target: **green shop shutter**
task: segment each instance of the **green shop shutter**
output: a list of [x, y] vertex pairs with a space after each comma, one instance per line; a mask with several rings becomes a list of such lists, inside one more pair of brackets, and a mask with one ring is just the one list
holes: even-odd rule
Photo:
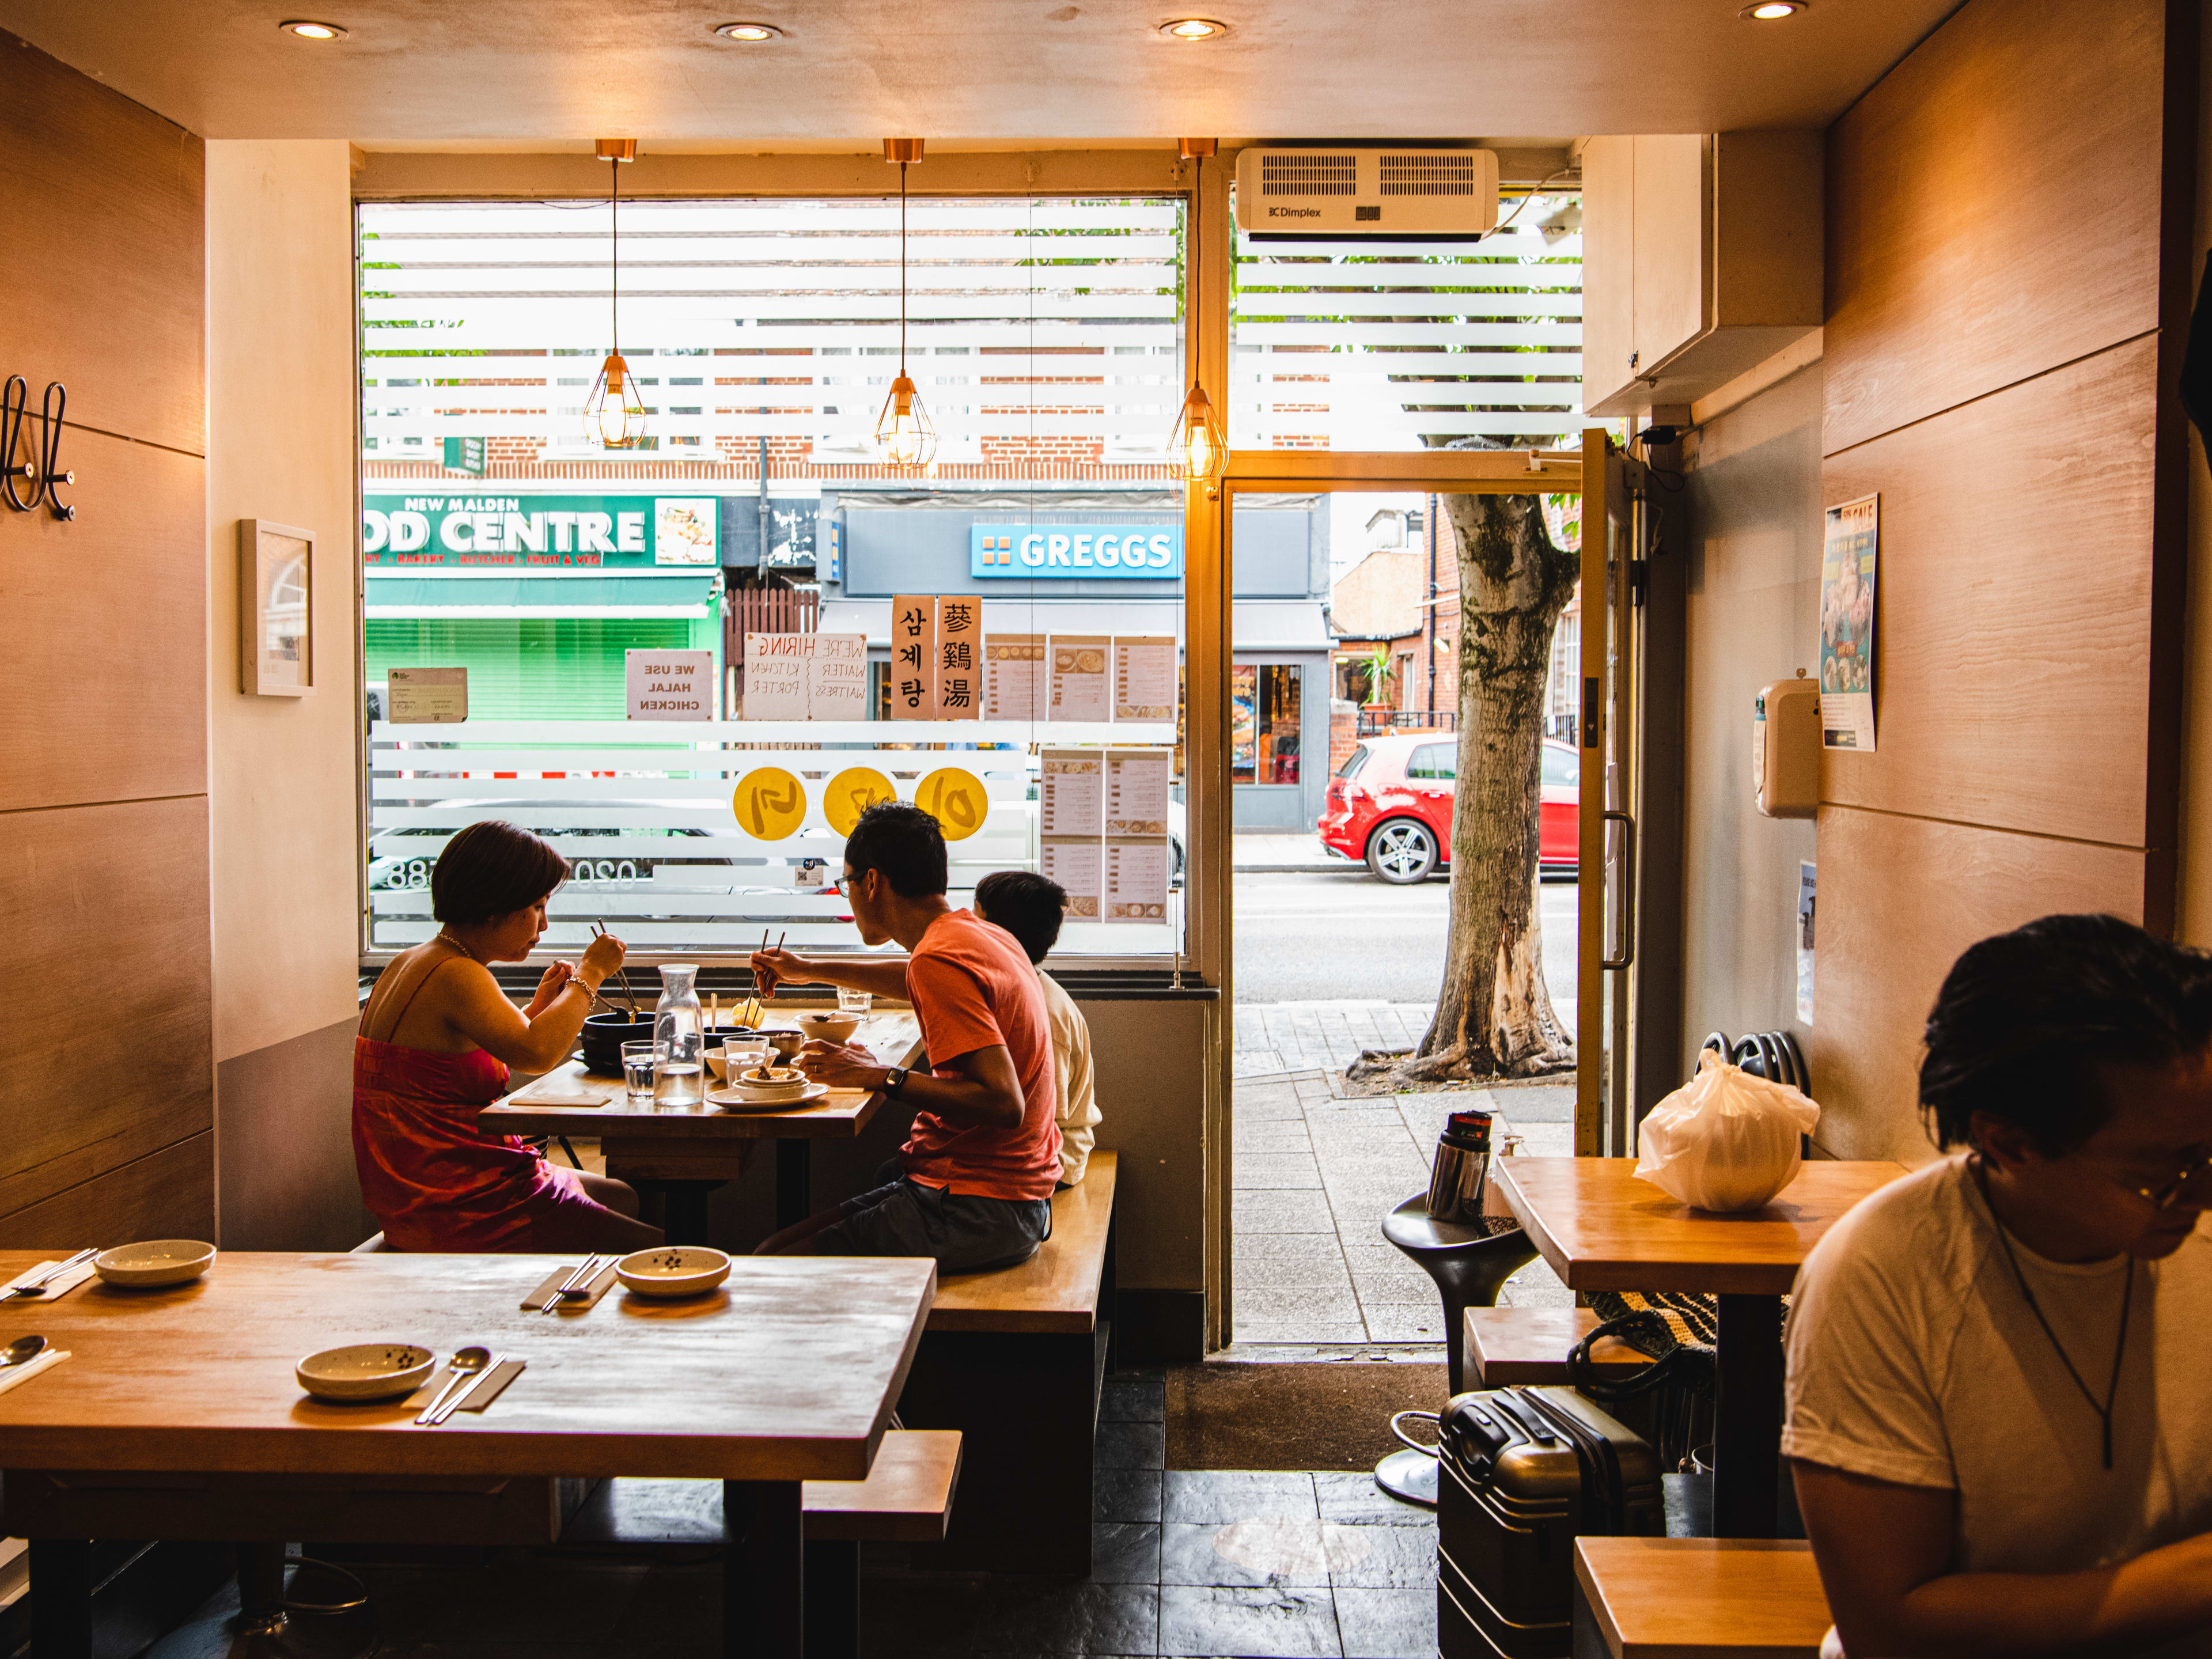
[[511, 618], [406, 619], [372, 618], [364, 622], [367, 678], [374, 688], [392, 667], [465, 666], [469, 674], [469, 711], [471, 718], [523, 720], [623, 720], [626, 712], [625, 652], [631, 648], [684, 649], [693, 642], [694, 623], [684, 618], [617, 619], [518, 617]]

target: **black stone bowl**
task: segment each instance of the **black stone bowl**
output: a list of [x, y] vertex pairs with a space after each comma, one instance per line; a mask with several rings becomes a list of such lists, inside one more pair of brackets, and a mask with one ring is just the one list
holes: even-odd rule
[[647, 1009], [634, 1018], [626, 1012], [600, 1012], [589, 1016], [584, 1024], [581, 1036], [583, 1059], [587, 1071], [599, 1075], [618, 1076], [622, 1073], [621, 1048], [625, 1042], [652, 1040], [654, 1030], [654, 1014]]

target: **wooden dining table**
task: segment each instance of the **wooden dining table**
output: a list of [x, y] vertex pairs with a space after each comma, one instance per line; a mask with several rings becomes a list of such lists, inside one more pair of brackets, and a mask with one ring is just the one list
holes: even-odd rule
[[[573, 1060], [482, 1109], [477, 1127], [489, 1133], [597, 1139], [610, 1176], [661, 1198], [664, 1228], [671, 1243], [706, 1243], [708, 1198], [719, 1185], [741, 1176], [763, 1144], [775, 1146], [775, 1225], [781, 1229], [811, 1213], [811, 1150], [813, 1140], [857, 1139], [883, 1104], [882, 1096], [866, 1091], [835, 1088], [823, 1097], [791, 1110], [739, 1111], [711, 1103], [672, 1109], [629, 1100], [623, 1079], [587, 1073], [581, 1060]], [[909, 1063], [920, 1053], [920, 1029], [910, 1010], [893, 1010], [868, 1016], [851, 1038], [890, 1064]], [[736, 1032], [709, 1031], [708, 1045]]]
[[1714, 1505], [1715, 1533], [1722, 1537], [1771, 1538], [1776, 1534], [1784, 1396], [1783, 1303], [1806, 1255], [1830, 1227], [1860, 1200], [1907, 1172], [1889, 1161], [1807, 1160], [1790, 1186], [1758, 1210], [1726, 1214], [1692, 1209], [1636, 1174], [1633, 1158], [1515, 1157], [1497, 1158], [1492, 1165], [1507, 1203], [1548, 1264], [1571, 1290], [1715, 1293], [1718, 1305]]
[[[52, 1302], [0, 1302], [0, 1342], [33, 1331], [70, 1357], [0, 1396], [6, 1532], [30, 1538], [34, 1659], [82, 1659], [91, 1652], [89, 1536], [248, 1541], [362, 1534], [363, 1518], [416, 1511], [431, 1524], [386, 1542], [421, 1541], [445, 1517], [497, 1498], [503, 1481], [628, 1476], [719, 1478], [726, 1483], [725, 1652], [801, 1655], [802, 1481], [865, 1479], [899, 1396], [933, 1300], [935, 1265], [926, 1259], [740, 1257], [720, 1288], [686, 1301], [653, 1300], [615, 1287], [586, 1310], [544, 1316], [519, 1304], [559, 1264], [547, 1255], [222, 1254], [202, 1279], [173, 1289], [124, 1291], [93, 1280]], [[318, 1351], [363, 1342], [414, 1343], [442, 1358], [473, 1344], [526, 1360], [526, 1368], [481, 1414], [463, 1410], [438, 1426], [419, 1426], [407, 1401], [331, 1405], [307, 1396], [295, 1378], [295, 1362]], [[0, 1277], [34, 1266], [40, 1252], [0, 1251]], [[145, 1529], [72, 1533], [106, 1512]]]

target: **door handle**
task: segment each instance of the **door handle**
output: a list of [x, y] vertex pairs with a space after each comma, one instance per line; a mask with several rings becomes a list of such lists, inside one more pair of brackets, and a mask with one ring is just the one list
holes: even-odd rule
[[1632, 965], [1634, 956], [1634, 935], [1636, 860], [1635, 823], [1632, 816], [1625, 811], [1608, 810], [1601, 813], [1604, 823], [1619, 823], [1623, 828], [1620, 927], [1619, 935], [1622, 942], [1622, 953], [1618, 958], [1609, 956], [1601, 957], [1600, 967], [1606, 969], [1624, 969]]

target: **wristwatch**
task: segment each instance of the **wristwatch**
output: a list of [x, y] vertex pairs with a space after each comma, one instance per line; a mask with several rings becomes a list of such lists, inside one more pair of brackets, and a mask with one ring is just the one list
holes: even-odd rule
[[908, 1074], [907, 1068], [893, 1066], [888, 1070], [882, 1091], [886, 1097], [896, 1099], [900, 1097]]

